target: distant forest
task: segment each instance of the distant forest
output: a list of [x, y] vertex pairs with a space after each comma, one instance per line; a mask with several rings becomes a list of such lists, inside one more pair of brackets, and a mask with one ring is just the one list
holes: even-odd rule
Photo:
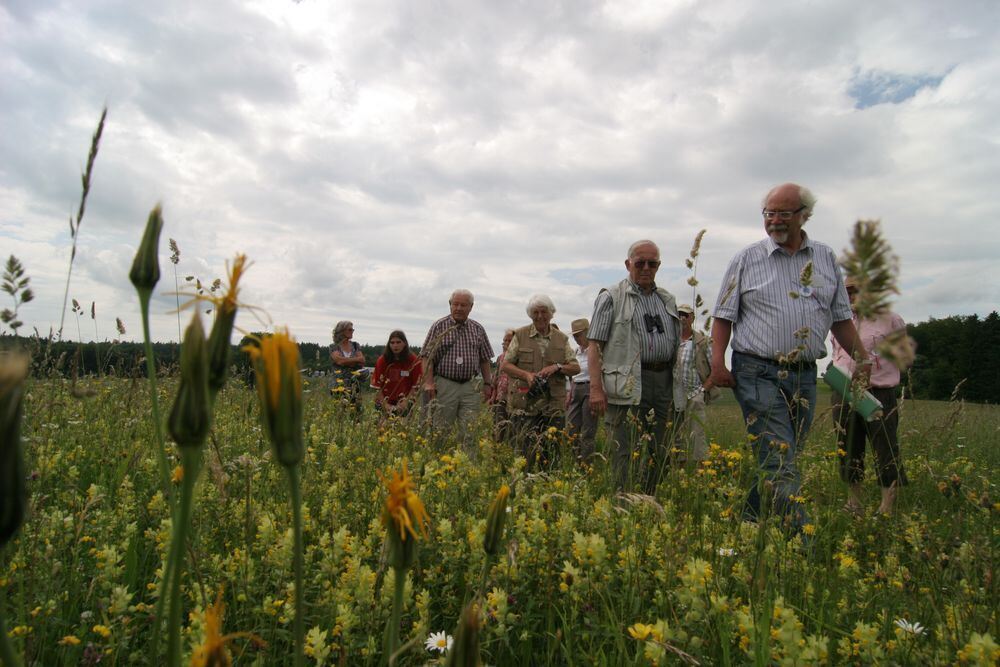
[[[953, 397], [971, 402], [1000, 404], [1000, 315], [995, 311], [984, 319], [977, 316], [954, 316], [908, 325], [908, 332], [917, 342], [917, 356], [908, 378], [904, 377], [913, 398], [947, 400]], [[127, 342], [77, 343], [66, 341], [56, 342], [8, 335], [0, 337], [0, 348], [6, 349], [17, 345], [32, 352], [33, 374], [39, 377], [106, 374], [129, 377], [142, 376], [145, 372], [144, 352], [142, 343]], [[330, 371], [329, 345], [299, 343], [303, 371], [310, 375]], [[153, 348], [160, 373], [169, 374], [175, 369], [179, 356], [179, 345], [175, 343], [153, 343]], [[244, 377], [250, 371], [246, 355], [233, 346], [234, 373]], [[372, 367], [385, 346], [361, 345], [367, 365]]]

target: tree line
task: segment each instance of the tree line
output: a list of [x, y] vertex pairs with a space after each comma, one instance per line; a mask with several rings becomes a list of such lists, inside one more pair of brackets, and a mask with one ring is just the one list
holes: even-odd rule
[[[917, 343], [916, 359], [905, 382], [915, 399], [948, 400], [952, 397], [978, 403], [1000, 403], [1000, 315], [994, 311], [984, 319], [976, 315], [947, 317], [909, 325], [907, 330]], [[31, 351], [34, 376], [84, 377], [90, 375], [114, 375], [122, 377], [138, 377], [145, 374], [145, 349], [141, 343], [112, 341], [80, 343], [5, 335], [0, 338], [0, 350], [16, 346]], [[330, 370], [329, 345], [303, 342], [299, 346], [302, 369], [309, 375]], [[175, 343], [152, 343], [158, 369], [164, 374], [171, 374], [179, 361], [179, 345]], [[233, 348], [234, 370], [242, 376], [250, 372], [249, 360], [239, 349], [250, 340], [245, 338]], [[384, 350], [384, 345], [361, 345], [366, 365], [373, 366]], [[420, 348], [411, 348], [418, 354]]]

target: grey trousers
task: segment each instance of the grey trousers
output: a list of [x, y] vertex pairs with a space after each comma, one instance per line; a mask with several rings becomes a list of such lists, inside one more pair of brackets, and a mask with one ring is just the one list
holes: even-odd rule
[[641, 489], [645, 494], [654, 495], [658, 484], [669, 463], [669, 450], [673, 437], [673, 387], [672, 368], [661, 371], [641, 371], [641, 402], [637, 405], [609, 405], [606, 416], [606, 424], [612, 436], [612, 464], [617, 491]]

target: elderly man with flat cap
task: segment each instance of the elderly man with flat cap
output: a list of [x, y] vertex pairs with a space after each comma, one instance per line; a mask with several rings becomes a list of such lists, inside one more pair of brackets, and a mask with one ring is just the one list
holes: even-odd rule
[[589, 322], [585, 317], [571, 321], [571, 334], [578, 346], [575, 353], [581, 371], [569, 379], [570, 392], [567, 397], [566, 430], [572, 437], [577, 460], [581, 463], [589, 463], [595, 451], [595, 439], [598, 421], [590, 409], [589, 401], [590, 393], [590, 377], [587, 360], [587, 352], [590, 342], [588, 338]]
[[[828, 331], [856, 358], [868, 358], [854, 325], [849, 301], [832, 248], [809, 237], [802, 227], [812, 214], [816, 199], [809, 189], [789, 182], [771, 189], [763, 199], [762, 213], [766, 238], [742, 249], [728, 264], [713, 315], [711, 380], [718, 386], [734, 388], [758, 462], [759, 474], [748, 495], [743, 517], [756, 521], [762, 512], [762, 490], [771, 499], [763, 508], [788, 517], [795, 528], [808, 521], [801, 505], [801, 475], [797, 460], [812, 422], [816, 401], [817, 360], [827, 355], [825, 341]], [[725, 350], [732, 341], [732, 373], [725, 364]]]
[[629, 276], [617, 284], [601, 290], [595, 302], [589, 333], [588, 363], [591, 381], [589, 403], [595, 415], [606, 414], [606, 423], [612, 436], [612, 462], [616, 487], [620, 492], [637, 486], [652, 496], [668, 464], [669, 444], [668, 430], [672, 427], [674, 386], [673, 365], [677, 354], [681, 328], [674, 296], [656, 285], [655, 276], [661, 262], [658, 246], [648, 239], [632, 243], [625, 261]]

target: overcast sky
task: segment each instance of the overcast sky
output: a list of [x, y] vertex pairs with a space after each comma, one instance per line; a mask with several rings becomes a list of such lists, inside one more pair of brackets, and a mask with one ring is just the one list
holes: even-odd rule
[[[115, 317], [126, 323], [125, 340], [142, 340], [138, 306], [127, 274], [148, 213], [158, 201], [163, 204], [162, 278], [153, 307], [153, 338], [178, 338], [168, 238], [176, 239], [182, 255], [176, 273], [212, 282], [237, 251], [253, 260], [241, 295], [303, 341], [327, 343], [336, 320], [351, 319], [360, 343], [383, 344], [390, 329], [401, 328], [420, 345], [432, 320], [446, 314], [450, 290], [465, 286], [477, 295], [473, 316], [486, 326], [497, 349], [503, 328], [528, 323], [523, 306], [536, 291], [553, 297], [560, 327], [589, 314], [598, 289], [623, 277], [627, 246], [645, 236], [659, 242], [663, 263], [657, 282], [689, 303], [694, 297], [683, 262], [699, 229], [707, 229], [696, 273], [703, 299], [713, 305], [726, 262], [738, 249], [763, 237], [759, 200], [772, 185], [791, 180], [810, 186], [819, 200], [808, 234], [842, 252], [855, 219], [878, 217], [901, 262], [899, 313], [910, 323], [957, 314], [986, 315], [1000, 305], [1000, 1], [910, 0], [536, 2], [373, 0], [350, 2], [291, 0], [180, 2], [1, 0], [0, 10], [0, 260], [13, 253], [23, 262], [37, 298], [20, 309], [25, 333], [59, 327], [71, 244], [68, 219], [76, 207], [90, 139], [104, 104], [109, 109], [69, 289], [87, 311], [80, 321], [67, 312], [65, 338], [116, 338]], [[237, 325], [259, 331], [263, 326], [244, 313]]]

